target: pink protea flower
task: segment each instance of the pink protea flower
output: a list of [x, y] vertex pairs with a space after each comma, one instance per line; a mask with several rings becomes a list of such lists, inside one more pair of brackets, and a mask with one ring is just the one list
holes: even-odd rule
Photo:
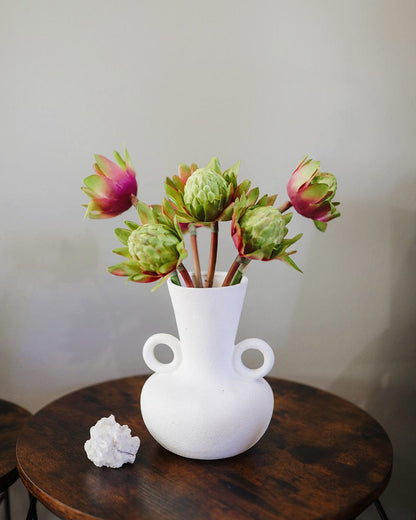
[[95, 155], [96, 162], [93, 166], [96, 173], [84, 179], [85, 186], [81, 188], [86, 195], [91, 199], [88, 205], [84, 204], [87, 208], [86, 215], [93, 219], [100, 219], [111, 218], [121, 214], [130, 208], [132, 204], [132, 197], [137, 196], [137, 186], [136, 175], [132, 165], [130, 157], [126, 148], [124, 148], [125, 160], [117, 152], [113, 152], [118, 164], [117, 164], [101, 155]]
[[341, 215], [336, 206], [340, 204], [332, 201], [337, 189], [337, 181], [335, 175], [328, 173], [324, 173], [320, 171], [320, 162], [309, 159], [308, 161], [306, 156], [297, 167], [293, 173], [287, 185], [287, 190], [290, 201], [293, 206], [299, 214], [307, 218], [313, 219], [317, 228], [322, 231], [326, 230], [327, 222]]

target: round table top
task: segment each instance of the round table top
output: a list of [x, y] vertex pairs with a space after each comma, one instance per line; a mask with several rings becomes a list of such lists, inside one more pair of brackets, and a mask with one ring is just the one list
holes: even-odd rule
[[[232, 458], [214, 461], [201, 461], [183, 458], [169, 452], [157, 444], [146, 430], [139, 411], [139, 393], [147, 376], [137, 376], [97, 384], [66, 395], [42, 409], [27, 422], [18, 439], [17, 448], [18, 469], [23, 483], [35, 497], [62, 519], [142, 520], [169, 519], [261, 520], [348, 519], [356, 516], [379, 497], [389, 481], [392, 465], [392, 446], [383, 428], [368, 414], [354, 405], [330, 393], [290, 381], [268, 378], [275, 395], [275, 409], [269, 429], [258, 443], [245, 453]], [[142, 442], [134, 464], [128, 464], [119, 469], [99, 468], [87, 459], [83, 445], [89, 437], [89, 430], [100, 418], [114, 414], [117, 422], [128, 425]]]
[[28, 411], [21, 407], [8, 401], [0, 399], [0, 492], [4, 491], [18, 479], [17, 465], [16, 460], [16, 442], [19, 433], [26, 421], [32, 415]]

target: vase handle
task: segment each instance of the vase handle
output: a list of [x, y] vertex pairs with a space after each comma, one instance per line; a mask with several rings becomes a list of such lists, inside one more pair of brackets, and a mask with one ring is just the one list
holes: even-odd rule
[[[240, 375], [254, 379], [260, 379], [269, 373], [274, 364], [275, 357], [272, 349], [269, 344], [262, 340], [257, 338], [248, 338], [238, 343], [235, 347], [233, 357], [233, 362], [234, 368]], [[259, 350], [262, 354], [264, 359], [262, 364], [259, 368], [253, 369], [246, 367], [242, 361], [242, 354], [249, 349]]]
[[[146, 364], [149, 368], [155, 372], [170, 372], [177, 368], [180, 363], [182, 358], [180, 346], [180, 342], [174, 335], [162, 333], [158, 333], [149, 337], [143, 347], [143, 357]], [[168, 363], [163, 363], [156, 359], [154, 352], [154, 350], [157, 345], [166, 345], [171, 348], [173, 355], [172, 361]]]

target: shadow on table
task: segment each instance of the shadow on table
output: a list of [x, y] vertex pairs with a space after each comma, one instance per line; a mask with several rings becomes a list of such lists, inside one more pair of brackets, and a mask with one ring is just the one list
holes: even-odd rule
[[[307, 264], [303, 266], [305, 277], [298, 295], [283, 362], [279, 365], [279, 376], [295, 378], [324, 388], [353, 402], [367, 411], [382, 424], [392, 441], [394, 452], [394, 463], [391, 481], [381, 499], [390, 519], [415, 518], [416, 504], [416, 468], [414, 436], [416, 429], [416, 323], [415, 305], [416, 285], [416, 211], [380, 205], [353, 202], [344, 206], [343, 217], [332, 226], [340, 225], [337, 232], [330, 235], [330, 246], [325, 243], [325, 251], [312, 246]], [[376, 511], [369, 510], [360, 516], [360, 520], [378, 518]], [[408, 200], [416, 194], [415, 187], [413, 182], [408, 189]], [[330, 378], [339, 365], [345, 367], [334, 378]], [[317, 305], [322, 319], [317, 319]]]

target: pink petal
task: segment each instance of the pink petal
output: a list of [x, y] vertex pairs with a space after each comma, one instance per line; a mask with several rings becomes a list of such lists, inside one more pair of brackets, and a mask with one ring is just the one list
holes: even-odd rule
[[125, 176], [126, 176], [126, 172], [122, 168], [112, 161], [101, 155], [95, 155], [96, 163], [100, 171], [107, 177], [111, 179], [116, 182], [122, 181]]

